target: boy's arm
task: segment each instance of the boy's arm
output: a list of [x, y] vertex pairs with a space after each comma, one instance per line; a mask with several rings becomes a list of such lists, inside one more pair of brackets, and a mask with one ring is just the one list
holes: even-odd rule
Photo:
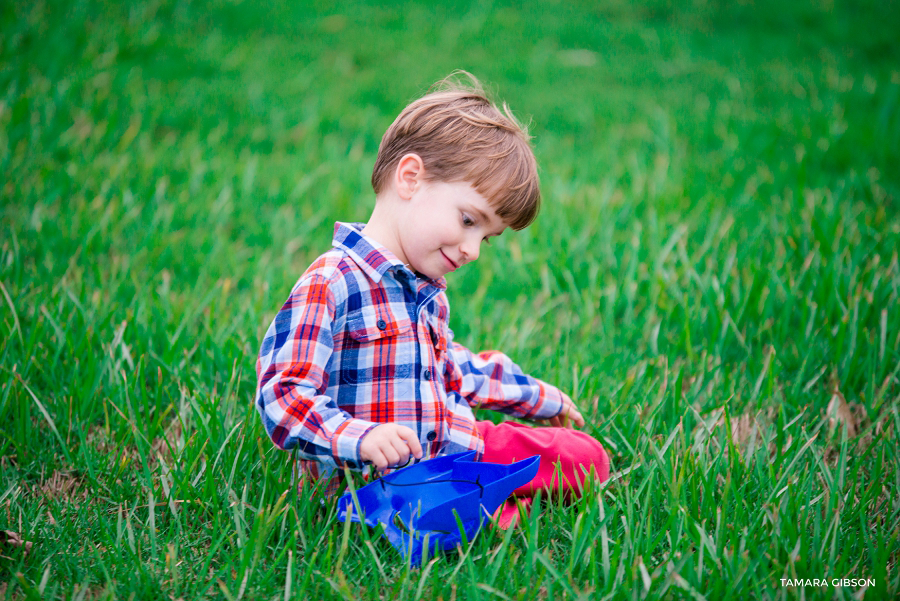
[[[448, 343], [448, 358], [445, 371], [445, 380], [448, 391], [456, 392], [468, 401], [470, 406], [490, 409], [533, 420], [548, 419], [557, 419], [561, 414], [570, 416], [574, 422], [583, 424], [583, 420], [568, 397], [556, 387], [526, 374], [506, 355], [498, 351], [487, 351], [476, 354], [465, 347], [453, 341], [450, 333]], [[571, 406], [577, 417], [570, 410]]]
[[296, 448], [301, 457], [337, 467], [361, 468], [363, 461], [359, 453], [362, 438], [379, 424], [355, 418], [340, 409], [332, 398], [324, 394], [328, 386], [328, 365], [333, 353], [333, 324], [336, 308], [335, 297], [327, 278], [314, 272], [299, 282], [269, 328], [264, 338], [257, 363], [258, 386], [256, 404], [266, 430], [275, 445], [285, 450]]

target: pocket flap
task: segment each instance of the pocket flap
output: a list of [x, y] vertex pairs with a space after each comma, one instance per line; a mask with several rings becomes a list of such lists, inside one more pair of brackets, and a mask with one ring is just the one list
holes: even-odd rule
[[411, 320], [407, 316], [397, 317], [385, 307], [370, 307], [362, 308], [347, 315], [347, 330], [351, 338], [359, 342], [369, 342], [387, 337], [396, 336], [410, 331], [412, 326]]

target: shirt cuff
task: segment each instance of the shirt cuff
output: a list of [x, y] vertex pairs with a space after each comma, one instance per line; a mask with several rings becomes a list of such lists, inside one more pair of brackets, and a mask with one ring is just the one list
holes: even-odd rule
[[539, 388], [539, 397], [535, 403], [533, 408], [528, 417], [531, 419], [549, 419], [558, 415], [562, 412], [564, 405], [562, 391], [556, 387], [545, 382], [539, 379], [535, 378]]
[[337, 467], [346, 467], [357, 470], [363, 468], [363, 462], [360, 456], [360, 447], [362, 438], [380, 424], [359, 419], [351, 419], [346, 421], [336, 429], [332, 438], [332, 455]]

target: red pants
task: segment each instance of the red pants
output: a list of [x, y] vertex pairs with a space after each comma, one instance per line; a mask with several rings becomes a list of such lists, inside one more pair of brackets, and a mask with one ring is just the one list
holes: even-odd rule
[[[592, 468], [597, 482], [608, 480], [610, 467], [609, 457], [599, 442], [586, 433], [568, 428], [554, 427], [535, 427], [511, 421], [496, 425], [488, 421], [479, 421], [475, 422], [484, 440], [485, 446], [483, 458], [485, 462], [507, 464], [536, 455], [541, 456], [540, 467], [534, 479], [514, 491], [513, 496], [522, 498], [526, 506], [530, 505], [531, 499], [537, 490], [562, 494], [567, 497], [579, 497]], [[516, 523], [518, 516], [517, 501], [511, 497], [499, 511], [498, 521], [501, 528], [508, 528]]]

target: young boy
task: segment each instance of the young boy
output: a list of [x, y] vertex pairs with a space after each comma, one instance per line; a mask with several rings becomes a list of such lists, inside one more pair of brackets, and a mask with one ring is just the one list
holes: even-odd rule
[[[369, 464], [384, 473], [411, 463], [474, 448], [483, 462], [508, 463], [538, 454], [542, 457], [538, 476], [515, 494], [528, 499], [538, 488], [578, 494], [591, 467], [599, 482], [609, 478], [609, 458], [598, 441], [571, 426], [584, 426], [584, 419], [570, 398], [554, 386], [527, 375], [505, 355], [495, 350], [476, 354], [454, 340], [448, 325], [449, 307], [444, 276], [478, 259], [482, 244], [508, 229], [521, 230], [535, 219], [540, 200], [536, 162], [525, 131], [504, 105], [502, 112], [488, 100], [474, 76], [464, 73], [472, 82], [465, 86], [448, 77], [435, 90], [407, 106], [383, 136], [373, 171], [375, 207], [367, 224], [336, 223], [332, 249], [317, 258], [301, 277], [265, 335], [257, 364], [258, 385], [256, 403], [268, 434], [280, 449], [297, 449], [304, 479], [323, 486], [329, 495], [340, 487], [343, 466], [359, 471]], [[498, 424], [475, 420], [473, 408], [492, 409], [531, 420], [548, 420], [552, 427], [536, 428], [509, 421]], [[499, 517], [502, 526], [515, 520], [516, 505], [509, 501]]]

